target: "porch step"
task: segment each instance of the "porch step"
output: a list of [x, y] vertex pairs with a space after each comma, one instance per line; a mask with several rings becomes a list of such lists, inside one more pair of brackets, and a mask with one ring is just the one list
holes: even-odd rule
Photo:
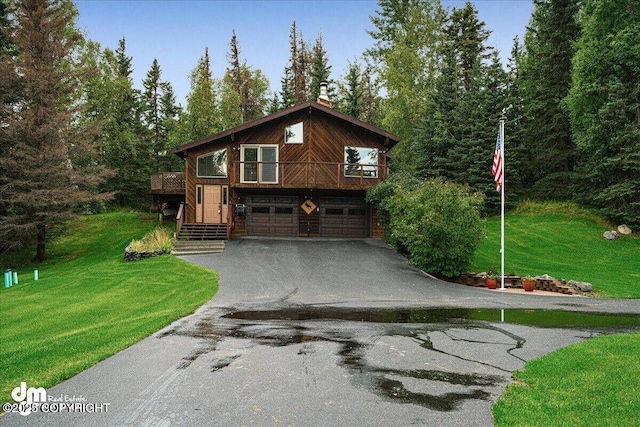
[[190, 223], [184, 223], [181, 228], [178, 237], [177, 235], [177, 240], [181, 241], [188, 240], [186, 241], [203, 240], [220, 240], [218, 239], [227, 240], [227, 224], [212, 224]]
[[218, 253], [224, 252], [225, 246], [225, 241], [221, 240], [207, 240], [185, 241], [176, 240], [174, 244], [174, 248], [172, 254], [177, 256], [201, 254]]

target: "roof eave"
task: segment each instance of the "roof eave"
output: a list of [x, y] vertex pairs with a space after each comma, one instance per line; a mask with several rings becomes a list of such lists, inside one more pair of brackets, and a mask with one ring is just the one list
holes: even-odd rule
[[309, 101], [304, 103], [285, 109], [261, 118], [244, 123], [216, 134], [209, 135], [174, 148], [173, 153], [184, 159], [188, 150], [201, 145], [221, 139], [253, 127], [258, 126], [304, 109], [310, 107], [323, 112], [329, 114], [355, 125], [373, 132], [385, 138], [389, 149], [396, 145], [399, 141], [399, 137], [391, 133], [352, 117], [333, 109], [312, 101]]

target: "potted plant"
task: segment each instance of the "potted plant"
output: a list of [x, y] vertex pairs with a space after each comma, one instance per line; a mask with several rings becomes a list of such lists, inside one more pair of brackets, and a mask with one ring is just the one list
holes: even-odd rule
[[490, 268], [488, 272], [483, 276], [486, 285], [488, 289], [497, 289], [497, 280], [498, 276], [492, 268]]
[[536, 280], [533, 276], [529, 275], [525, 275], [527, 276], [522, 277], [522, 284], [525, 291], [530, 292], [534, 291], [536, 282]]

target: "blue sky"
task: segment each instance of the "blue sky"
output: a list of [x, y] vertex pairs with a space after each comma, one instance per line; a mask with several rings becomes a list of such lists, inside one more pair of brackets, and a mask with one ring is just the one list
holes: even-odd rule
[[[305, 40], [311, 43], [321, 31], [332, 68], [331, 79], [338, 79], [346, 72], [347, 61], [360, 57], [364, 50], [373, 45], [373, 39], [366, 33], [373, 28], [369, 17], [376, 14], [377, 2], [369, 0], [309, 0], [287, 1], [283, 0], [241, 1], [203, 0], [198, 1], [106, 0], [76, 0], [80, 15], [78, 22], [80, 28], [91, 40], [99, 42], [104, 47], [115, 49], [120, 38], [125, 37], [128, 56], [133, 56], [134, 84], [139, 88], [154, 58], [158, 59], [162, 72], [162, 77], [173, 85], [178, 102], [184, 106], [189, 87], [188, 75], [208, 46], [214, 78], [222, 78], [227, 66], [226, 56], [234, 28], [241, 46], [241, 55], [251, 67], [261, 69], [269, 79], [272, 89], [277, 91], [287, 62], [291, 24], [295, 20]], [[474, 0], [480, 18], [492, 33], [488, 43], [500, 50], [503, 61], [508, 57], [516, 34], [522, 39], [533, 8], [532, 0]], [[441, 0], [445, 8], [464, 7], [464, 1]]]

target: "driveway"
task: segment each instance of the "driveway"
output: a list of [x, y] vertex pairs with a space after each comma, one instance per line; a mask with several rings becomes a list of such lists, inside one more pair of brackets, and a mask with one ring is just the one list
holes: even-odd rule
[[[224, 254], [189, 256], [186, 260], [220, 272], [220, 289], [215, 298], [193, 313], [146, 339], [47, 391], [48, 396], [100, 405], [101, 410], [88, 413], [33, 413], [25, 417], [12, 413], [0, 419], [2, 425], [108, 425], [163, 426], [178, 425], [337, 426], [439, 425], [492, 426], [491, 407], [511, 379], [511, 374], [529, 360], [603, 332], [589, 327], [536, 327], [508, 323], [513, 308], [640, 314], [640, 301], [516, 294], [473, 288], [439, 281], [407, 265], [406, 260], [379, 240], [291, 240], [246, 238], [230, 241]], [[489, 321], [476, 320], [486, 314]]]

